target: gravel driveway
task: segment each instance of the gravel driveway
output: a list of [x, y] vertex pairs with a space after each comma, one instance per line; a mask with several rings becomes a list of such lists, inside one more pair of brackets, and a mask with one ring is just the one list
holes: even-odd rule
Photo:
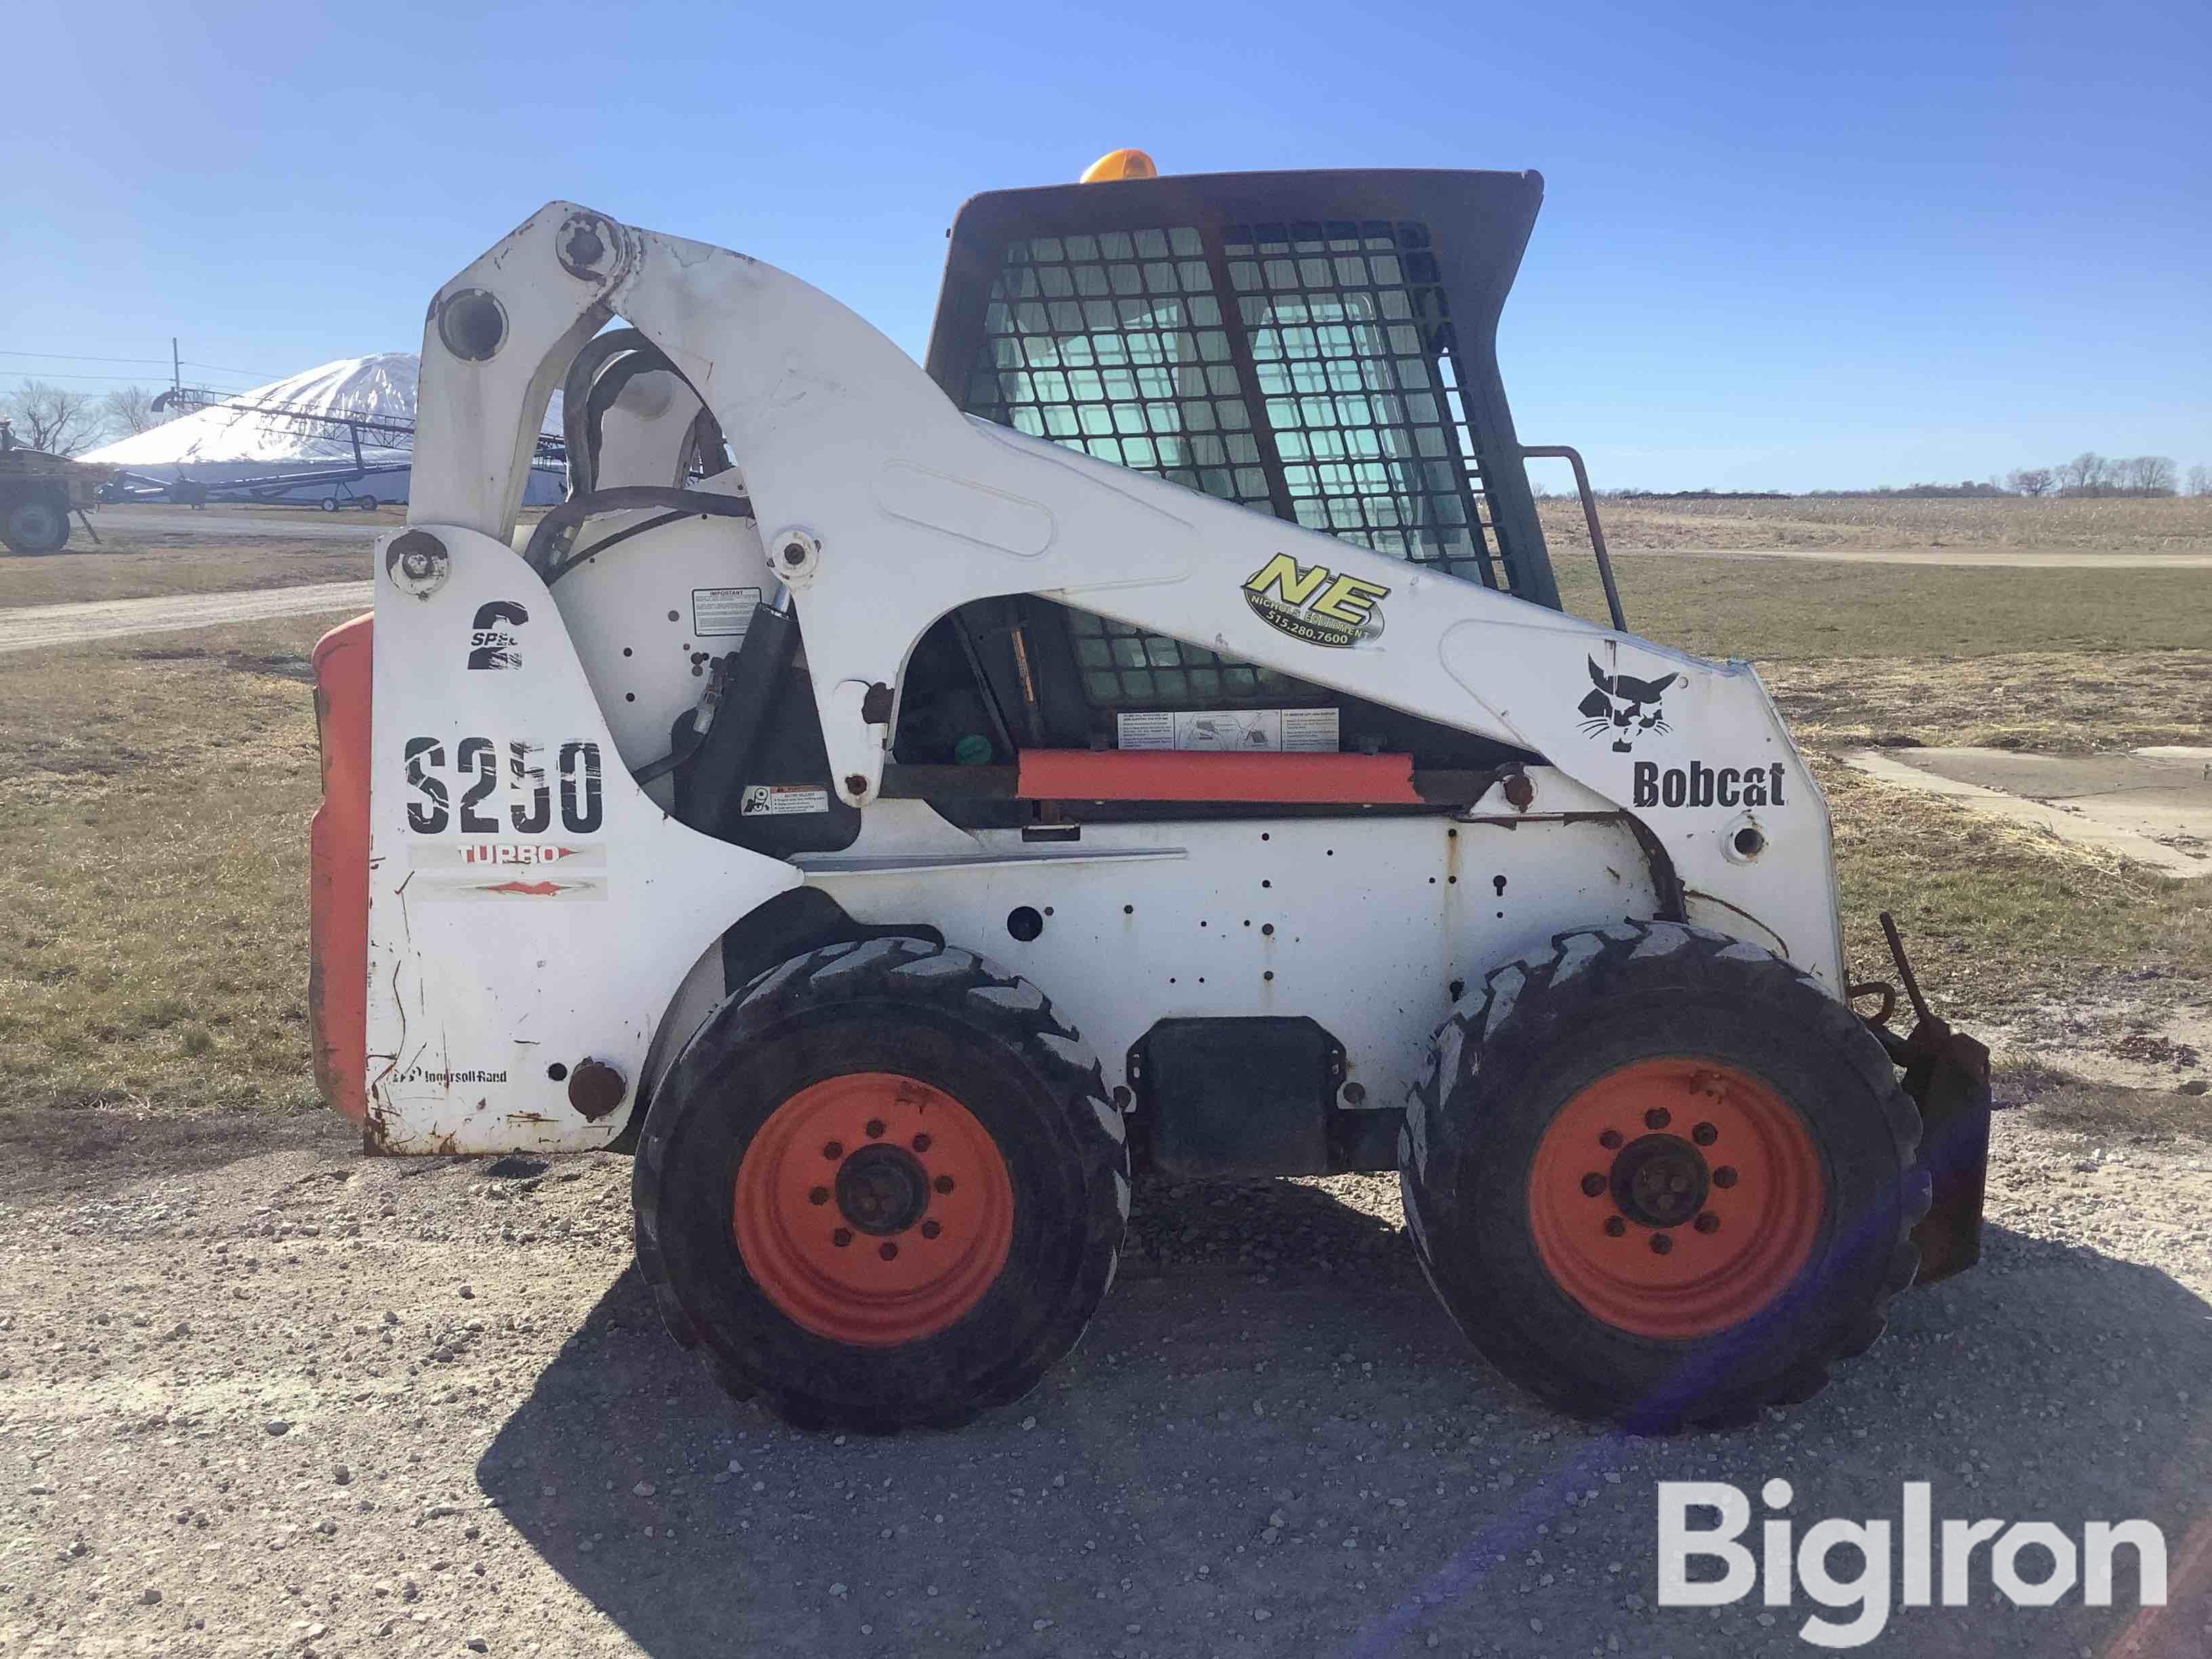
[[370, 608], [374, 599], [371, 582], [347, 581], [257, 590], [20, 607], [0, 611], [0, 653], [42, 648], [127, 635], [201, 629], [219, 624]]
[[849, 1655], [1810, 1654], [1795, 1631], [1812, 1607], [1656, 1607], [1655, 1481], [1793, 1482], [1796, 1517], [1897, 1516], [1902, 1480], [1932, 1480], [1937, 1516], [2154, 1520], [2169, 1540], [2172, 1603], [2138, 1611], [2125, 1555], [2114, 1607], [2019, 1608], [1994, 1600], [1980, 1557], [1972, 1607], [1899, 1609], [1869, 1653], [2167, 1655], [2212, 1651], [2212, 1157], [2200, 1140], [2110, 1146], [2001, 1116], [1986, 1263], [1965, 1279], [1899, 1298], [1887, 1337], [1814, 1401], [1729, 1436], [1632, 1442], [1554, 1417], [1511, 1391], [1466, 1352], [1419, 1279], [1385, 1180], [1139, 1189], [1139, 1244], [1084, 1346], [1027, 1401], [959, 1433], [883, 1439], [802, 1436], [725, 1398], [661, 1333], [629, 1265], [626, 1160], [363, 1161], [343, 1125], [317, 1118], [164, 1121], [93, 1111], [11, 1123], [0, 1177], [0, 1653]]

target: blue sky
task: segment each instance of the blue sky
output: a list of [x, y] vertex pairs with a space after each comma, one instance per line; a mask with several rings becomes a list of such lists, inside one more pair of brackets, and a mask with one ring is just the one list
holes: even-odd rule
[[954, 209], [977, 190], [1065, 180], [1115, 144], [1146, 146], [1168, 171], [1382, 165], [1538, 168], [1548, 195], [1499, 337], [1507, 386], [1524, 441], [1582, 446], [1601, 485], [1801, 489], [1978, 477], [2089, 449], [2212, 464], [2212, 15], [2201, 0], [2066, 4], [1361, 4], [988, 7], [605, 5], [168, 4], [14, 7], [0, 211], [0, 351], [78, 357], [0, 356], [0, 386], [24, 374], [167, 377], [158, 368], [82, 358], [165, 358], [173, 332], [207, 382], [238, 386], [337, 356], [416, 346], [428, 294], [538, 204], [556, 196], [769, 259], [838, 295], [919, 356]]

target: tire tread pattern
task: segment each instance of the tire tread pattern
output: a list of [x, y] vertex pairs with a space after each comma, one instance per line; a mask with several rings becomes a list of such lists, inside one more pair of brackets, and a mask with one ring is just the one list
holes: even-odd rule
[[[633, 1170], [633, 1209], [638, 1268], [671, 1334], [685, 1347], [708, 1346], [710, 1370], [733, 1397], [758, 1401], [795, 1425], [890, 1432], [908, 1427], [951, 1428], [1028, 1394], [1046, 1369], [1075, 1346], [1115, 1273], [1127, 1214], [1129, 1164], [1126, 1137], [1109, 1132], [1119, 1121], [1097, 1056], [1036, 987], [974, 952], [917, 938], [881, 938], [823, 946], [759, 973], [705, 1020], [676, 1060], [647, 1117]], [[1055, 1311], [1053, 1325], [1029, 1346], [1031, 1359], [962, 1400], [931, 1402], [919, 1410], [896, 1401], [870, 1410], [826, 1401], [807, 1392], [802, 1379], [763, 1374], [703, 1328], [684, 1306], [660, 1239], [660, 1212], [669, 1151], [687, 1115], [711, 1105], [705, 1091], [684, 1085], [724, 1060], [732, 1050], [805, 1011], [830, 1004], [866, 1000], [932, 1004], [1019, 1051], [1023, 1061], [1052, 1085], [1079, 1161], [1089, 1222], [1081, 1283]]]
[[[1922, 1123], [1886, 1054], [1853, 1012], [1796, 966], [1724, 934], [1680, 922], [1631, 921], [1556, 934], [1547, 953], [1498, 966], [1463, 997], [1436, 1037], [1428, 1077], [1410, 1094], [1401, 1144], [1401, 1186], [1407, 1227], [1420, 1267], [1463, 1334], [1508, 1376], [1578, 1415], [1622, 1422], [1644, 1433], [1737, 1425], [1755, 1417], [1760, 1407], [1807, 1400], [1827, 1382], [1833, 1364], [1864, 1352], [1881, 1334], [1889, 1299], [1912, 1283], [1919, 1261], [1911, 1231], [1929, 1209], [1933, 1190], [1928, 1172], [1915, 1163]], [[1466, 1114], [1447, 1109], [1454, 1095], [1505, 1047], [1525, 1045], [1556, 1033], [1626, 962], [1647, 963], [1668, 957], [1668, 971], [1725, 988], [1810, 1031], [1846, 1060], [1881, 1107], [1903, 1177], [1896, 1241], [1877, 1292], [1869, 1302], [1808, 1321], [1817, 1334], [1794, 1364], [1753, 1392], [1717, 1389], [1675, 1407], [1627, 1414], [1602, 1388], [1566, 1376], [1516, 1338], [1504, 1322], [1484, 1322], [1477, 1331], [1444, 1294], [1431, 1246], [1440, 1208], [1453, 1204], [1452, 1174], [1473, 1147]]]

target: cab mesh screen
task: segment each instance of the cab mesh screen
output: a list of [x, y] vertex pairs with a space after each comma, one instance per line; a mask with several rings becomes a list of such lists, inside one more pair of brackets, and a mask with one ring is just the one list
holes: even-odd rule
[[[983, 343], [963, 400], [969, 413], [1328, 533], [1494, 586], [1502, 584], [1454, 368], [1449, 319], [1426, 226], [1405, 221], [1231, 224], [1208, 234], [1191, 226], [1020, 240], [1006, 247], [986, 310]], [[1097, 707], [1281, 704], [1329, 701], [1329, 695], [1288, 677], [1073, 610], [1067, 617], [1087, 697]]]

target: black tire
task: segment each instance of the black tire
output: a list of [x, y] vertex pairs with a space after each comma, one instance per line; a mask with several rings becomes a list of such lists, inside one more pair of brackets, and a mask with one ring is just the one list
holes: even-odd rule
[[360, 511], [374, 511], [380, 505], [378, 498], [373, 495], [362, 495], [355, 498], [354, 504]]
[[[1918, 1261], [1909, 1231], [1929, 1204], [1928, 1176], [1914, 1167], [1920, 1121], [1882, 1048], [1852, 1012], [1808, 976], [1759, 948], [1680, 924], [1650, 921], [1556, 935], [1551, 952], [1492, 971], [1440, 1032], [1434, 1070], [1411, 1104], [1401, 1147], [1401, 1188], [1409, 1231], [1423, 1268], [1461, 1331], [1507, 1377], [1566, 1412], [1650, 1434], [1742, 1423], [1764, 1406], [1802, 1401], [1825, 1385], [1833, 1362], [1863, 1351], [1881, 1332], [1887, 1301], [1911, 1282]], [[1563, 1288], [1540, 1256], [1532, 1227], [1531, 1173], [1546, 1128], [1581, 1091], [1631, 1063], [1684, 1056], [1735, 1069], [1770, 1086], [1808, 1135], [1826, 1201], [1802, 1267], [1756, 1311], [1728, 1328], [1684, 1339], [1639, 1335], [1599, 1317]], [[1651, 1231], [1624, 1221], [1626, 1249], [1652, 1244]], [[1596, 1217], [1613, 1200], [1593, 1182], [1585, 1187]]]
[[337, 497], [333, 495], [323, 498], [320, 503], [321, 510], [330, 514], [338, 512], [340, 504]]
[[65, 546], [70, 535], [70, 511], [66, 501], [52, 492], [40, 490], [9, 500], [0, 523], [0, 539], [11, 552], [21, 556], [39, 556], [57, 552]]
[[[951, 1426], [1021, 1397], [1075, 1345], [1112, 1281], [1128, 1212], [1128, 1164], [1122, 1120], [1109, 1101], [1097, 1058], [1032, 986], [966, 951], [897, 936], [828, 945], [773, 968], [725, 1001], [687, 1043], [649, 1107], [633, 1176], [638, 1263], [670, 1333], [686, 1346], [704, 1346], [721, 1382], [738, 1397], [756, 1398], [795, 1425], [885, 1432], [914, 1426]], [[981, 1124], [1005, 1164], [1013, 1194], [1012, 1249], [979, 1300], [946, 1328], [895, 1346], [862, 1346], [817, 1334], [796, 1322], [755, 1280], [732, 1236], [732, 1196], [739, 1164], [755, 1134], [793, 1094], [825, 1079], [873, 1071], [899, 1072], [952, 1096]]]

